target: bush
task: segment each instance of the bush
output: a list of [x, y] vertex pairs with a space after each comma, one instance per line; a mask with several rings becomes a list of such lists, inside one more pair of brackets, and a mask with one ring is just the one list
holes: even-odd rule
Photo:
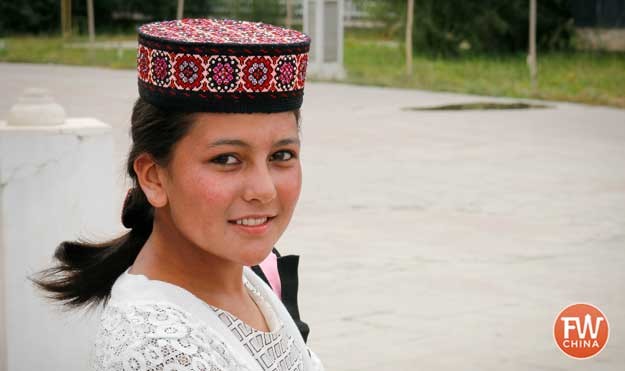
[[[435, 54], [456, 55], [465, 51], [507, 53], [527, 50], [528, 38], [529, 0], [415, 0], [413, 42], [416, 50]], [[573, 29], [573, 24], [569, 0], [539, 0], [537, 12], [537, 44], [540, 49], [561, 50], [569, 47]], [[361, 4], [371, 17], [384, 22], [387, 33], [403, 39], [404, 35], [405, 16], [407, 0], [360, 0]]]
[[[94, 12], [97, 33], [133, 33], [138, 25], [151, 21], [174, 19], [177, 11], [177, 0], [94, 0]], [[27, 1], [0, 1], [0, 34], [37, 34], [55, 32], [60, 32], [60, 0], [29, 0]], [[277, 24], [282, 23], [286, 11], [280, 0], [186, 0], [184, 11], [184, 17], [213, 17], [222, 18], [227, 17], [244, 20], [260, 21]], [[74, 33], [87, 33], [87, 12], [85, 0], [73, 0], [72, 5], [72, 13]]]
[[58, 0], [40, 0], [18, 1], [10, 1], [0, 1], [0, 35], [20, 33], [43, 33], [54, 29], [57, 30], [60, 28], [60, 5]]

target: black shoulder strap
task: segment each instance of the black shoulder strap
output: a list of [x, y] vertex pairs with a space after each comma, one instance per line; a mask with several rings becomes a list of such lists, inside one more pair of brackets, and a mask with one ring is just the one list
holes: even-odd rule
[[278, 271], [280, 276], [282, 291], [282, 301], [291, 316], [296, 324], [305, 342], [306, 342], [310, 331], [310, 329], [308, 325], [300, 319], [297, 296], [298, 292], [298, 272], [299, 256], [296, 255], [280, 256], [277, 261], [278, 265]]

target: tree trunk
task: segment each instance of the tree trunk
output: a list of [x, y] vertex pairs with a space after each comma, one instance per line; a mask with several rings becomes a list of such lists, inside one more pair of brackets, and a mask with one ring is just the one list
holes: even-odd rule
[[530, 6], [529, 39], [529, 52], [527, 60], [530, 72], [531, 85], [533, 90], [535, 90], [537, 86], [537, 66], [536, 43], [536, 32], [537, 10], [537, 0], [530, 0]]
[[286, 28], [290, 28], [292, 27], [293, 9], [293, 4], [292, 0], [286, 0], [286, 17], [285, 24]]
[[407, 4], [406, 25], [405, 45], [406, 61], [406, 75], [412, 76], [413, 53], [412, 46], [412, 34], [414, 11], [414, 0], [408, 0]]
[[184, 10], [184, 0], [178, 0], [177, 13], [177, 19], [181, 19], [183, 18]]
[[95, 40], [95, 28], [94, 13], [93, 0], [87, 0], [87, 8], [88, 24], [89, 42], [94, 44]]
[[61, 12], [61, 32], [63, 39], [67, 39], [67, 38], [71, 37], [72, 31], [71, 3], [71, 0], [60, 0]]

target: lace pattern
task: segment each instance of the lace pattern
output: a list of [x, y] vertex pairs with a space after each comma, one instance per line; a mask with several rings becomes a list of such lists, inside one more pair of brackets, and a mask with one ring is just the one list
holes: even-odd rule
[[146, 370], [163, 371], [238, 371], [249, 370], [244, 365], [237, 363], [236, 358], [217, 334], [205, 326], [191, 321], [189, 314], [171, 304], [140, 304], [119, 306], [109, 303], [103, 313], [95, 345], [94, 365], [93, 369], [99, 371], [142, 371]]
[[226, 326], [241, 343], [247, 351], [256, 361], [264, 371], [303, 371], [302, 353], [284, 327], [284, 325], [277, 317], [269, 305], [262, 297], [262, 296], [249, 282], [245, 281], [245, 285], [255, 302], [261, 307], [269, 326], [274, 328], [269, 332], [265, 332], [253, 328], [232, 314], [217, 307], [209, 306]]

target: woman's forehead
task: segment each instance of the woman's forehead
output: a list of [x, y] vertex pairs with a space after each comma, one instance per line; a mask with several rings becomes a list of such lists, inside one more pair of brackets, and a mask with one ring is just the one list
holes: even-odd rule
[[194, 115], [194, 123], [188, 135], [191, 140], [195, 142], [202, 142], [206, 144], [217, 142], [224, 143], [230, 140], [240, 140], [252, 144], [256, 143], [261, 144], [267, 142], [274, 142], [289, 138], [293, 139], [298, 137], [298, 130], [296, 117], [293, 112], [281, 112], [279, 113], [263, 113], [243, 114], [221, 113], [198, 113]]

